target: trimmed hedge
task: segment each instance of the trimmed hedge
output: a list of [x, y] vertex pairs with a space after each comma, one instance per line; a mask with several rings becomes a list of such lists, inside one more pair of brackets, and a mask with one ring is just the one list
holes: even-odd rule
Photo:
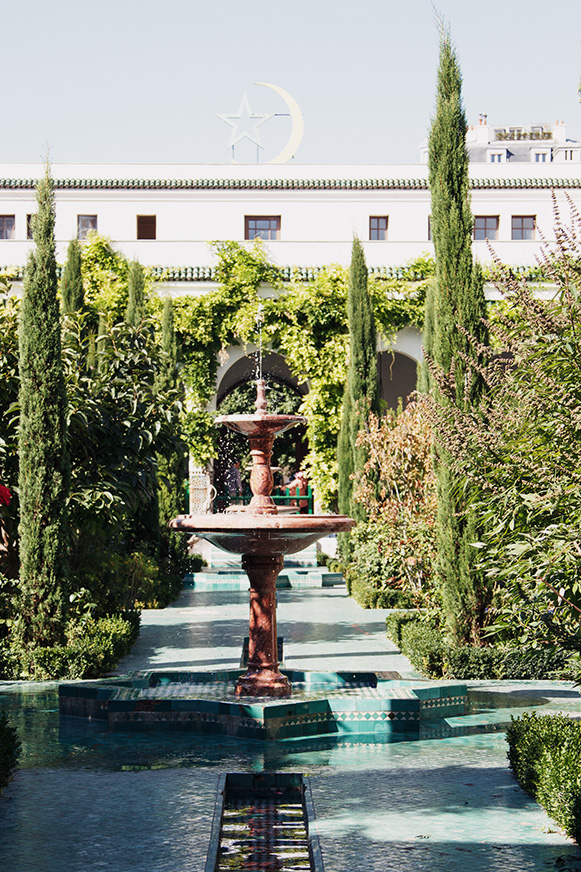
[[507, 733], [509, 763], [519, 783], [576, 842], [581, 845], [581, 723], [563, 715], [546, 715], [538, 716], [534, 713], [524, 713], [521, 717], [513, 718]]
[[408, 658], [416, 670], [430, 678], [452, 678], [460, 680], [489, 679], [549, 679], [573, 677], [575, 669], [569, 653], [551, 648], [535, 649], [531, 648], [483, 647], [466, 646], [454, 647], [447, 644], [439, 630], [429, 623], [429, 618], [417, 612], [395, 612], [387, 618], [387, 634]]
[[9, 723], [5, 713], [0, 713], [0, 792], [6, 786], [16, 767], [17, 759], [20, 753], [21, 748], [16, 731]]
[[408, 592], [397, 587], [385, 585], [379, 576], [372, 573], [368, 575], [362, 572], [360, 566], [342, 565], [341, 570], [345, 578], [347, 590], [360, 606], [367, 609], [387, 608], [392, 609], [412, 609], [415, 604], [413, 596]]
[[386, 617], [386, 625], [387, 635], [399, 648], [402, 643], [402, 630], [408, 623], [417, 622], [422, 619], [422, 613], [416, 609], [405, 611], [394, 611]]
[[50, 647], [22, 648], [14, 646], [0, 649], [0, 677], [19, 680], [81, 679], [98, 677], [112, 670], [121, 658], [130, 651], [139, 633], [140, 616], [138, 611], [96, 619], [90, 618], [83, 623], [70, 625], [66, 631], [67, 644]]

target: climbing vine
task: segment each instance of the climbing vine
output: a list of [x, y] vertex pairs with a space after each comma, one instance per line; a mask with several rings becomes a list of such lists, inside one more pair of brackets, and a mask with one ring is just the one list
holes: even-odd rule
[[[346, 312], [347, 270], [335, 264], [317, 271], [312, 281], [306, 281], [297, 269], [289, 281], [282, 282], [282, 272], [268, 261], [267, 252], [259, 239], [250, 248], [232, 241], [213, 243], [218, 262], [216, 271], [218, 286], [207, 293], [177, 297], [174, 301], [174, 322], [180, 349], [180, 373], [187, 389], [187, 408], [182, 421], [183, 434], [195, 462], [203, 464], [217, 454], [217, 432], [207, 408], [215, 392], [218, 365], [227, 361], [227, 349], [235, 345], [257, 344], [257, 316], [259, 304], [263, 303], [264, 347], [281, 353], [298, 382], [308, 381], [309, 389], [300, 410], [307, 419], [308, 456], [305, 461], [322, 507], [335, 507], [337, 483], [336, 447], [348, 353], [348, 332]], [[402, 327], [409, 325], [421, 326], [426, 288], [434, 271], [433, 261], [425, 255], [397, 271], [397, 277], [373, 273], [368, 282], [374, 305], [378, 332], [389, 342]], [[122, 315], [127, 301], [128, 261], [112, 247], [109, 240], [94, 234], [83, 244], [83, 276], [87, 306]], [[147, 274], [146, 310], [161, 324], [162, 300], [155, 295], [152, 274]]]
[[[346, 314], [347, 272], [341, 266], [333, 266], [320, 270], [312, 282], [304, 282], [297, 271], [288, 283], [283, 284], [276, 268], [268, 262], [264, 247], [258, 242], [250, 250], [235, 242], [216, 243], [219, 287], [202, 296], [178, 298], [175, 302], [175, 324], [181, 338], [183, 358], [183, 376], [188, 388], [189, 408], [185, 423], [185, 434], [196, 461], [203, 463], [215, 454], [216, 446], [212, 417], [206, 410], [215, 389], [215, 379], [220, 358], [232, 344], [257, 343], [256, 320], [259, 302], [264, 304], [264, 345], [282, 353], [298, 382], [309, 381], [309, 390], [300, 410], [308, 420], [307, 435], [309, 450], [306, 463], [322, 506], [331, 507], [335, 505], [337, 482], [336, 446], [348, 352], [348, 332]], [[421, 326], [426, 286], [433, 269], [432, 261], [423, 258], [403, 270], [401, 278], [370, 277], [370, 288], [376, 310], [378, 329], [389, 341], [401, 327], [411, 324]], [[259, 289], [272, 288], [275, 293], [261, 300]], [[419, 273], [427, 277], [420, 281], [415, 278]]]

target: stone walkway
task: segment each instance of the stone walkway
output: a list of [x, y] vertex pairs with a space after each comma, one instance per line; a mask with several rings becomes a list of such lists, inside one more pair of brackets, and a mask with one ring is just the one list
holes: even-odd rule
[[[218, 774], [224, 771], [295, 771], [310, 775], [326, 872], [581, 872], [581, 852], [516, 784], [507, 766], [503, 726], [512, 714], [532, 709], [580, 711], [579, 693], [569, 684], [553, 682], [474, 683], [472, 713], [448, 722], [459, 733], [448, 738], [381, 744], [363, 744], [322, 740], [263, 744], [187, 734], [106, 733], [101, 724], [58, 718], [55, 684], [0, 683], [0, 709], [7, 709], [24, 742], [21, 769], [0, 799], [0, 872], [203, 872]], [[279, 593], [279, 634], [285, 637], [285, 664], [296, 668], [393, 670], [409, 674], [411, 665], [385, 640], [384, 613], [362, 610], [340, 589]], [[200, 669], [236, 666], [248, 620], [247, 594], [186, 592], [167, 610], [144, 612], [142, 633], [131, 655], [120, 664], [119, 672], [176, 666]]]
[[[406, 675], [413, 673], [411, 664], [386, 637], [385, 624], [386, 610], [366, 610], [361, 608], [347, 595], [344, 586], [324, 589], [278, 592], [277, 628], [279, 636], [284, 636], [284, 664], [289, 668], [333, 671], [344, 670], [396, 671]], [[175, 603], [163, 610], [151, 610], [143, 613], [140, 637], [130, 655], [119, 663], [117, 673], [140, 670], [192, 667], [209, 671], [212, 667], [239, 668], [242, 638], [248, 634], [249, 601], [247, 592], [235, 591], [197, 592], [185, 589]]]

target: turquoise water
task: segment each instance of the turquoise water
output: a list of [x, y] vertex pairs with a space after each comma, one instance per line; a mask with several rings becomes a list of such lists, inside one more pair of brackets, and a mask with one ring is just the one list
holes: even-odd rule
[[24, 746], [20, 770], [0, 800], [0, 872], [85, 872], [102, 869], [117, 872], [200, 872], [204, 868], [218, 775], [222, 771], [292, 770], [310, 775], [326, 872], [369, 870], [380, 872], [485, 872], [543, 872], [554, 869], [581, 872], [581, 851], [562, 836], [540, 808], [518, 787], [507, 767], [504, 728], [511, 714], [525, 710], [581, 712], [578, 692], [567, 683], [537, 682], [499, 683], [472, 687], [470, 713], [442, 724], [441, 738], [385, 744], [354, 743], [329, 739], [266, 744], [188, 734], [106, 733], [103, 725], [58, 716], [56, 685], [0, 684], [0, 704], [18, 728]]

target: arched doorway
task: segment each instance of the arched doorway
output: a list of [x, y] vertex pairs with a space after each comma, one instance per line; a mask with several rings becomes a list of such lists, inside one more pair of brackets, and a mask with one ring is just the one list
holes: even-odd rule
[[[236, 358], [227, 368], [222, 368], [218, 375], [218, 384], [216, 394], [216, 409], [221, 405], [225, 397], [237, 387], [257, 378], [256, 352], [251, 350]], [[298, 380], [292, 374], [283, 356], [274, 352], [265, 352], [262, 358], [262, 372], [265, 379], [288, 385], [293, 390], [299, 395], [305, 396], [308, 392], [308, 387], [306, 383], [299, 384]]]
[[417, 361], [407, 355], [397, 351], [383, 351], [378, 354], [378, 371], [380, 398], [386, 403], [389, 408], [396, 409], [401, 401], [404, 408], [410, 394], [416, 389], [417, 381]]
[[[241, 477], [243, 498], [249, 498], [248, 478], [251, 465], [248, 453], [248, 442], [246, 438], [222, 427], [220, 431], [218, 453], [214, 463], [213, 480], [217, 492], [216, 509], [220, 511], [233, 502], [239, 502], [237, 476]], [[242, 355], [232, 362], [231, 366], [221, 373], [216, 394], [216, 409], [221, 414], [233, 414], [250, 413], [254, 412], [256, 369], [255, 355]], [[307, 384], [299, 384], [281, 355], [269, 351], [262, 358], [262, 375], [266, 382], [266, 394], [270, 412], [286, 414], [296, 414], [304, 396], [308, 391]], [[300, 468], [308, 449], [305, 436], [305, 428], [298, 426], [278, 436], [274, 443], [272, 461], [275, 474], [275, 486], [281, 484]], [[239, 474], [235, 471], [239, 462]]]

